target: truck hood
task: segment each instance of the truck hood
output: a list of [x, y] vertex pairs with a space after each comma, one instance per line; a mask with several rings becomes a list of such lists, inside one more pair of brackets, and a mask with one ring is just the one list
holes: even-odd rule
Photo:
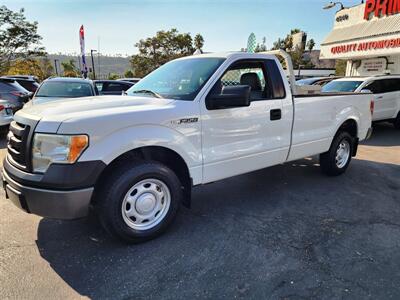
[[55, 97], [35, 97], [28, 103], [35, 104], [40, 104], [44, 103], [49, 102], [60, 100], [64, 100], [67, 98]]
[[86, 113], [90, 114], [97, 113], [95, 114], [111, 113], [115, 110], [123, 109], [134, 110], [142, 110], [153, 109], [156, 107], [162, 107], [174, 101], [170, 99], [162, 99], [150, 97], [124, 96], [117, 96], [99, 96], [79, 98], [72, 98], [53, 101], [41, 104], [37, 104], [29, 102], [25, 105], [21, 113], [47, 118], [52, 117], [60, 117], [61, 121], [67, 118], [74, 117], [78, 114], [83, 115]]
[[100, 96], [64, 99], [41, 104], [37, 104], [30, 102], [26, 103], [23, 109], [17, 112], [15, 116], [15, 120], [33, 119], [39, 121], [39, 119], [42, 126], [46, 123], [47, 130], [52, 131], [59, 127], [60, 123], [69, 119], [78, 119], [111, 115], [156, 110], [164, 108], [176, 101], [171, 99], [163, 99], [150, 97], [128, 96], [117, 96]]

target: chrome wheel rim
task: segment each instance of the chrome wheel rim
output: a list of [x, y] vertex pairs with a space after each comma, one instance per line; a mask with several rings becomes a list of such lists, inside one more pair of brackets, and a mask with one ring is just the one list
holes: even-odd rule
[[336, 152], [335, 163], [336, 161], [336, 166], [339, 168], [343, 168], [347, 163], [349, 159], [350, 155], [350, 148], [351, 150], [350, 143], [346, 140], [342, 140], [339, 145]]
[[168, 212], [171, 202], [171, 197], [169, 187], [163, 182], [156, 179], [145, 179], [135, 184], [125, 195], [122, 205], [122, 217], [126, 224], [133, 229], [138, 230], [148, 230], [159, 224], [165, 217]]

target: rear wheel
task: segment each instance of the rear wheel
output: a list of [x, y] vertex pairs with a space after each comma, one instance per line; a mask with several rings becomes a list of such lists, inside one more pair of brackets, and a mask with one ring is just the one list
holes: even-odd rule
[[100, 191], [98, 202], [98, 209], [100, 220], [107, 231], [112, 235], [127, 242], [138, 243], [154, 238], [164, 232], [173, 220], [176, 214], [182, 200], [182, 191], [180, 182], [174, 172], [167, 167], [157, 162], [139, 162], [119, 166], [111, 172], [112, 174]]
[[345, 132], [339, 132], [335, 137], [328, 152], [324, 153], [320, 155], [320, 165], [323, 172], [330, 176], [337, 176], [343, 174], [347, 169], [351, 161], [353, 151], [354, 143], [354, 139], [349, 133]]

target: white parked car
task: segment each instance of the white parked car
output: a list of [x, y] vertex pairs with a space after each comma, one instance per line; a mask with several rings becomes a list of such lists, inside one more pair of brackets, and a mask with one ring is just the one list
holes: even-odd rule
[[394, 76], [384, 75], [386, 76], [364, 77], [349, 77], [335, 80], [329, 83], [322, 88], [322, 92], [360, 92], [364, 90], [371, 91], [375, 97], [375, 106], [373, 118], [373, 121], [391, 121], [397, 129], [400, 129], [400, 76]]
[[8, 128], [10, 124], [13, 120], [13, 109], [11, 104], [6, 100], [1, 100], [0, 98], [0, 130], [4, 131], [8, 131]]
[[290, 86], [279, 60], [272, 54], [222, 53], [191, 56], [171, 61], [148, 75], [130, 89], [125, 97], [107, 96], [82, 98], [51, 102], [22, 109], [16, 114], [9, 137], [8, 153], [4, 162], [3, 179], [7, 197], [26, 212], [53, 218], [72, 219], [86, 216], [91, 205], [97, 212], [103, 225], [110, 234], [129, 242], [139, 242], [153, 238], [163, 232], [172, 221], [181, 203], [190, 206], [192, 186], [200, 185], [320, 153], [320, 165], [326, 174], [334, 176], [345, 172], [357, 150], [358, 142], [367, 138], [371, 134], [372, 94], [352, 93], [298, 96], [293, 94], [290, 87], [296, 92], [293, 73]]

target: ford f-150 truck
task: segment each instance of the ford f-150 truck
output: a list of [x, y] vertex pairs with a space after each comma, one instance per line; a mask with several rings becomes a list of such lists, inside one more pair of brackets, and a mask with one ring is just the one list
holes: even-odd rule
[[367, 93], [352, 93], [297, 96], [293, 73], [287, 81], [283, 68], [274, 54], [223, 53], [190, 56], [169, 62], [147, 76], [134, 86], [123, 97], [107, 96], [63, 100], [24, 108], [16, 114], [8, 135], [8, 152], [4, 161], [3, 182], [7, 197], [16, 205], [27, 212], [50, 218], [69, 219], [85, 217], [91, 207], [97, 213], [105, 229], [113, 235], [128, 242], [139, 242], [153, 238], [163, 232], [174, 218], [181, 203], [189, 207], [192, 186], [200, 185], [290, 161], [319, 154], [321, 168], [326, 174], [334, 176], [344, 173], [357, 150], [358, 142], [367, 138], [371, 131], [372, 95]]

